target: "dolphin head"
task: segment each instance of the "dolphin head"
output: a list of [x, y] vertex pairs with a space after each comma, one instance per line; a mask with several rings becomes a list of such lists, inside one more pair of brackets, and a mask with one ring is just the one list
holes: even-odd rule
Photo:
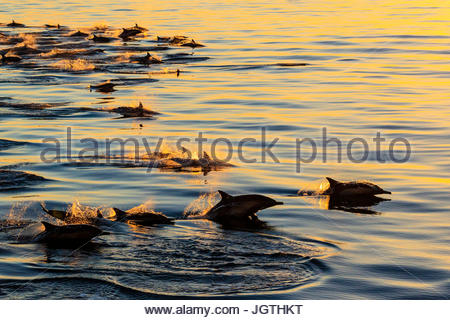
[[380, 187], [376, 185], [373, 185], [374, 194], [391, 194], [391, 192], [383, 189]]

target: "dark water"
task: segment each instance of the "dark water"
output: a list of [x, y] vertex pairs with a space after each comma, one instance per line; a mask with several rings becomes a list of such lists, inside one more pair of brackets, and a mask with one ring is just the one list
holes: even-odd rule
[[[130, 299], [180, 297], [244, 297], [302, 299], [447, 299], [450, 291], [449, 273], [449, 109], [450, 105], [448, 7], [436, 1], [433, 5], [419, 1], [363, 1], [341, 5], [330, 1], [220, 2], [121, 2], [101, 1], [58, 3], [39, 1], [31, 3], [3, 2], [0, 6], [0, 22], [8, 23], [12, 18], [31, 27], [13, 29], [2, 26], [0, 31], [10, 38], [27, 32], [26, 44], [43, 52], [29, 53], [21, 63], [0, 65], [0, 216], [2, 223], [0, 257], [0, 297], [4, 299], [70, 298], [85, 299]], [[285, 203], [258, 213], [272, 228], [256, 232], [225, 230], [213, 223], [200, 220], [178, 220], [174, 226], [146, 227], [118, 224], [107, 229], [111, 232], [79, 250], [53, 248], [20, 240], [23, 233], [38, 227], [41, 220], [56, 222], [41, 212], [39, 202], [62, 210], [73, 202], [100, 208], [105, 212], [113, 206], [125, 209], [144, 204], [175, 218], [182, 218], [186, 208], [204, 208], [206, 200], [200, 195], [220, 189], [233, 194], [262, 193]], [[104, 154], [106, 138], [146, 138], [153, 149], [159, 138], [164, 138], [163, 150], [171, 150], [179, 137], [191, 138], [185, 145], [195, 151], [194, 138], [202, 131], [207, 152], [214, 138], [228, 138], [233, 144], [232, 167], [216, 171], [147, 169], [128, 158], [128, 163], [72, 163], [65, 158], [67, 127], [71, 128], [73, 156], [87, 146], [79, 140], [92, 137], [99, 141], [100, 154]], [[297, 197], [297, 191], [317, 188], [325, 175], [344, 180], [370, 180], [393, 192], [389, 200], [355, 209], [329, 203], [327, 198]], [[113, 36], [119, 27], [137, 24], [150, 28], [145, 37], [135, 41], [94, 44], [86, 40], [68, 40], [64, 32], [43, 28], [44, 23], [62, 25], [91, 32], [94, 25], [108, 25]], [[311, 138], [318, 144], [316, 161], [301, 164], [301, 173], [296, 172], [295, 138]], [[140, 102], [162, 114], [152, 119], [123, 118], [109, 110], [121, 106], [135, 106]], [[366, 162], [352, 163], [345, 154], [346, 143], [354, 138], [365, 138], [370, 148]], [[389, 142], [399, 137], [407, 139], [413, 148], [409, 162], [395, 163], [389, 153]], [[202, 48], [172, 47], [155, 41], [156, 36], [187, 35], [206, 45]], [[61, 144], [61, 162], [43, 163], [40, 158], [45, 138], [57, 138]], [[330, 143], [327, 162], [322, 161], [322, 130], [325, 126], [328, 136], [342, 139], [344, 150], [342, 162], [338, 162], [336, 146]], [[280, 163], [267, 156], [266, 163], [261, 163], [261, 127], [266, 128], [268, 142], [280, 138], [273, 150]], [[147, 66], [129, 62], [150, 50], [166, 63]], [[107, 80], [117, 84], [116, 91], [107, 94], [89, 90], [89, 85]], [[244, 157], [258, 159], [255, 163], [240, 162], [236, 148], [243, 137], [257, 139], [244, 145]], [[386, 162], [378, 162], [373, 139], [378, 131], [385, 140], [380, 151]], [[218, 143], [219, 156], [226, 156], [226, 144]], [[355, 142], [354, 158], [363, 155]], [[2, 42], [0, 50], [16, 45]], [[404, 155], [400, 144], [397, 159]], [[311, 148], [305, 147], [305, 160]]]

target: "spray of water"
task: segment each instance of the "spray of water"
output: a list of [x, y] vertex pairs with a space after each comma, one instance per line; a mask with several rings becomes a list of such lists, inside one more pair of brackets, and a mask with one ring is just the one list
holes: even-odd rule
[[83, 59], [78, 59], [74, 60], [70, 59], [65, 59], [51, 64], [52, 67], [63, 70], [68, 71], [84, 71], [93, 70], [95, 69], [95, 65]]
[[206, 214], [218, 201], [219, 197], [220, 197], [218, 192], [209, 192], [211, 193], [206, 193], [202, 194], [196, 199], [191, 202], [185, 209], [183, 213], [184, 218], [185, 217], [200, 216]]
[[300, 190], [298, 191], [298, 195], [303, 196], [316, 196], [323, 195], [324, 191], [325, 191], [329, 188], [329, 184], [327, 180], [323, 179], [320, 180], [311, 182], [304, 184]]

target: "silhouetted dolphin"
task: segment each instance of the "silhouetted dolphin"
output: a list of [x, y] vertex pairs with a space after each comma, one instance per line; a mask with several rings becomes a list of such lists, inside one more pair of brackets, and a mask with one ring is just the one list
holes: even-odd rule
[[85, 216], [79, 216], [79, 217], [70, 215], [70, 212], [60, 210], [48, 209], [41, 203], [41, 207], [43, 211], [55, 218], [63, 221], [67, 223], [87, 222], [97, 224], [99, 224], [105, 220], [103, 216], [100, 211], [101, 210], [97, 210], [96, 214], [97, 215], [93, 217]]
[[109, 111], [121, 114], [124, 118], [131, 117], [152, 117], [152, 116], [160, 114], [158, 112], [147, 109], [144, 108], [142, 103], [140, 102], [138, 107], [118, 107], [111, 110]]
[[92, 36], [91, 40], [98, 43], [106, 43], [110, 42], [115, 39], [113, 38], [102, 36], [98, 36], [95, 34], [93, 34], [93, 38]]
[[148, 51], [145, 56], [136, 58], [136, 61], [142, 64], [147, 64], [145, 65], [152, 64], [159, 64], [164, 62], [159, 58], [152, 56]]
[[90, 85], [90, 89], [96, 89], [96, 91], [103, 92], [111, 92], [115, 91], [114, 88], [114, 86], [117, 84], [112, 83], [108, 80], [104, 82], [96, 85]]
[[58, 210], [50, 209], [51, 210], [47, 209], [42, 203], [40, 205], [44, 212], [60, 220], [62, 220], [64, 221], [69, 215], [67, 211]]
[[121, 33], [120, 32], [119, 37], [125, 40], [129, 38], [137, 35], [138, 34], [142, 33], [142, 30], [135, 28], [121, 28], [123, 29]]
[[183, 43], [180, 45], [186, 47], [191, 47], [193, 49], [199, 47], [206, 47], [202, 44], [198, 43], [193, 39], [190, 40], [192, 41]]
[[45, 243], [53, 245], [69, 246], [76, 245], [82, 245], [88, 242], [93, 238], [103, 233], [102, 230], [94, 226], [86, 224], [75, 224], [60, 226], [54, 225], [47, 222], [42, 221], [43, 226], [44, 224], [45, 229], [42, 233], [38, 234], [33, 240], [37, 242]]
[[45, 27], [48, 28], [55, 28], [60, 29], [61, 27], [61, 25], [59, 24], [55, 25], [45, 24]]
[[25, 25], [21, 23], [18, 23], [13, 20], [12, 21], [12, 22], [6, 25], [9, 27], [25, 27]]
[[218, 223], [227, 228], [263, 228], [266, 226], [265, 222], [259, 220], [256, 214], [259, 211], [277, 205], [281, 205], [283, 203], [262, 195], [253, 194], [234, 196], [230, 195], [224, 191], [218, 190], [221, 197], [220, 203], [218, 203], [203, 215], [192, 218], [203, 219], [208, 219]]
[[9, 63], [14, 63], [19, 62], [23, 59], [21, 57], [14, 55], [9, 55], [7, 56], [3, 53], [1, 53], [1, 60], [2, 64]]
[[332, 195], [336, 197], [346, 197], [363, 196], [367, 196], [379, 194], [391, 194], [391, 192], [384, 190], [378, 186], [372, 183], [363, 181], [340, 182], [331, 178], [327, 177], [326, 178], [329, 184], [328, 188], [321, 193], [327, 195]]
[[178, 45], [184, 43], [188, 38], [188, 37], [180, 35], [175, 35], [177, 36], [174, 36], [168, 40], [169, 43], [174, 45]]
[[133, 222], [137, 224], [144, 225], [167, 224], [173, 224], [173, 219], [169, 218], [163, 214], [158, 212], [142, 212], [132, 213], [126, 212], [117, 208], [112, 208], [116, 215], [116, 221], [120, 221], [124, 222], [128, 221]]
[[88, 34], [80, 31], [79, 29], [78, 31], [77, 31], [73, 33], [69, 34], [69, 37], [84, 37], [88, 36]]

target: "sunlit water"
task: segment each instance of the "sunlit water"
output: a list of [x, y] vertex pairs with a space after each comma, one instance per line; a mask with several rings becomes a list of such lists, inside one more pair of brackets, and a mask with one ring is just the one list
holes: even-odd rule
[[[150, 29], [146, 37], [130, 44], [127, 50], [121, 41], [96, 46], [107, 49], [110, 62], [89, 60], [97, 70], [93, 70], [86, 61], [69, 62], [56, 58], [29, 68], [10, 65], [0, 66], [0, 133], [1, 165], [37, 175], [25, 177], [17, 172], [1, 171], [1, 221], [37, 222], [41, 220], [53, 221], [40, 212], [39, 202], [61, 210], [74, 201], [106, 209], [113, 206], [127, 209], [151, 200], [153, 208], [177, 219], [200, 195], [220, 189], [233, 194], [262, 193], [285, 203], [258, 213], [273, 228], [257, 232], [225, 230], [215, 224], [198, 220], [179, 220], [174, 226], [138, 227], [121, 224], [76, 252], [16, 240], [22, 229], [6, 228], [0, 235], [0, 298], [42, 298], [121, 299], [207, 296], [315, 299], [448, 298], [450, 290], [449, 219], [449, 161], [450, 59], [449, 8], [445, 1], [304, 1], [241, 2], [187, 1], [132, 2], [95, 0], [90, 2], [4, 1], [0, 4], [0, 22], [15, 20], [35, 27], [19, 31], [2, 27], [0, 32], [42, 32], [44, 23], [65, 25], [75, 29], [105, 24], [117, 28], [137, 23]], [[73, 155], [85, 147], [79, 139], [96, 138], [103, 155], [106, 138], [147, 138], [153, 148], [160, 137], [170, 147], [179, 137], [192, 138], [191, 149], [199, 132], [207, 138], [206, 151], [214, 138], [229, 138], [234, 146], [233, 167], [211, 172], [170, 171], [112, 164], [70, 164], [64, 157], [60, 163], [41, 163], [40, 156], [45, 138], [59, 138], [65, 158], [67, 126], [71, 128]], [[317, 187], [325, 175], [345, 180], [368, 179], [392, 191], [391, 201], [384, 201], [358, 213], [327, 204], [327, 199], [296, 196], [298, 190]], [[167, 36], [185, 34], [207, 46], [195, 49], [193, 57], [210, 58], [171, 64], [120, 68], [120, 56], [136, 47], [154, 46], [155, 35]], [[398, 137], [409, 139], [412, 149], [411, 158], [406, 163], [378, 162], [373, 139], [378, 131], [386, 141], [382, 143], [382, 157], [388, 157], [389, 142]], [[139, 101], [161, 113], [155, 120], [119, 118], [116, 114], [91, 110], [136, 105]], [[317, 160], [302, 164], [297, 173], [295, 139], [308, 137], [317, 142]], [[361, 163], [350, 162], [345, 153], [346, 144], [353, 138], [366, 138], [370, 151], [367, 160]], [[340, 138], [344, 146], [342, 164], [337, 161], [335, 144], [329, 143], [327, 163], [322, 160], [322, 130], [326, 126], [328, 137]], [[264, 164], [261, 158], [261, 126], [266, 128], [268, 142], [280, 138], [273, 151], [280, 163], [267, 156]], [[42, 111], [8, 107], [8, 103], [67, 103]], [[105, 94], [89, 90], [89, 85], [110, 79], [119, 82], [115, 92]], [[238, 142], [245, 137], [257, 139], [244, 145], [244, 158], [257, 160], [253, 164], [240, 161], [237, 152]], [[180, 48], [156, 53], [161, 57], [180, 52], [192, 53], [191, 48]], [[403, 158], [401, 143], [394, 155]], [[355, 143], [354, 158], [362, 157], [356, 150], [361, 144]], [[304, 160], [311, 150], [305, 142]], [[180, 68], [180, 76], [167, 72]], [[217, 145], [225, 155], [225, 143]]]

